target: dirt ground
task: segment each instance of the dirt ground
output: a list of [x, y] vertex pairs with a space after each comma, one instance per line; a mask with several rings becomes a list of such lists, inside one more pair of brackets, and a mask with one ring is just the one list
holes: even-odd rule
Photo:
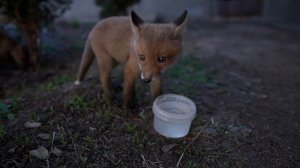
[[[122, 83], [121, 66], [115, 70], [112, 77], [115, 99], [112, 107], [105, 106], [101, 97], [101, 85], [97, 77], [96, 64], [92, 66], [83, 84], [75, 87], [73, 84], [84, 42], [91, 24], [83, 25], [60, 23], [43, 36], [43, 66], [39, 72], [25, 71], [19, 69], [11, 63], [0, 63], [0, 99], [3, 106], [7, 107], [7, 113], [1, 112], [0, 125], [0, 167], [177, 167], [277, 167], [300, 167], [300, 133], [299, 129], [300, 117], [298, 110], [300, 106], [300, 29], [291, 29], [258, 22], [230, 22], [224, 23], [190, 22], [185, 38], [185, 51], [181, 60], [165, 73], [164, 92], [182, 94], [194, 100], [197, 106], [197, 115], [187, 137], [176, 139], [165, 138], [156, 133], [152, 126], [153, 119], [148, 86], [139, 82], [137, 86], [137, 106], [131, 110], [121, 109], [122, 95]], [[26, 128], [24, 124], [29, 121], [42, 124], [35, 128]], [[36, 157], [32, 151], [40, 147], [45, 147]]]

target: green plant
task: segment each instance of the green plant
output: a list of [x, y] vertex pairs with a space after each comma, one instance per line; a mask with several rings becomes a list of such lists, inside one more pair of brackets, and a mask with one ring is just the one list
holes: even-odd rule
[[0, 116], [4, 118], [5, 119], [9, 119], [11, 120], [15, 118], [15, 114], [13, 113], [16, 113], [18, 109], [18, 105], [16, 101], [12, 99], [7, 99], [6, 102], [0, 101]]
[[3, 138], [5, 134], [5, 127], [0, 121], [0, 140], [3, 139]]
[[53, 114], [55, 111], [54, 107], [55, 106], [51, 105], [48, 110], [50, 114]]
[[80, 139], [80, 133], [76, 132], [73, 134], [72, 135], [72, 139], [75, 141], [79, 141]]
[[81, 139], [84, 140], [84, 146], [89, 149], [93, 148], [96, 141], [96, 139], [95, 141], [92, 137], [88, 136], [84, 138]]
[[41, 88], [43, 90], [48, 91], [52, 90], [61, 85], [65, 83], [66, 82], [68, 82], [73, 81], [73, 77], [68, 75], [63, 75], [65, 76], [60, 76], [53, 79], [49, 82], [45, 84], [41, 85], [40, 89]]
[[76, 109], [78, 110], [82, 109], [87, 110], [88, 108], [88, 104], [85, 100], [85, 98], [81, 95], [75, 95], [71, 101], [70, 101], [69, 105], [70, 105]]
[[198, 83], [209, 84], [213, 83], [216, 79], [218, 74], [218, 71], [214, 70], [208, 70], [204, 68], [203, 64], [200, 63], [197, 59], [192, 56], [184, 56], [177, 64], [172, 67], [167, 71], [167, 75], [183, 83], [183, 85], [177, 86], [176, 87], [176, 91], [182, 92], [188, 95], [195, 93], [195, 87]]
[[80, 23], [76, 20], [73, 20], [71, 23], [72, 28], [76, 29], [80, 27]]
[[38, 116], [36, 112], [33, 111], [29, 113], [29, 116], [32, 121], [38, 121]]
[[189, 160], [187, 164], [187, 168], [194, 168], [198, 167], [196, 163], [195, 163], [191, 160]]
[[[68, 143], [67, 138], [66, 132], [64, 128], [58, 125], [57, 124], [58, 132], [56, 135], [57, 137], [57, 141], [63, 146], [64, 146]], [[73, 138], [72, 136], [71, 138]]]
[[135, 125], [131, 123], [125, 122], [124, 125], [125, 129], [127, 133], [132, 133], [136, 130], [136, 126]]
[[106, 120], [111, 120], [113, 118], [113, 114], [110, 106], [105, 104], [103, 104], [102, 117]]

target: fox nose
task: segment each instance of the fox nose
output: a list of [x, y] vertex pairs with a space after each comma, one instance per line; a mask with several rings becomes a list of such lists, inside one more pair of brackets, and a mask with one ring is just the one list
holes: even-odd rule
[[143, 78], [142, 80], [146, 83], [150, 83], [151, 82], [151, 78]]

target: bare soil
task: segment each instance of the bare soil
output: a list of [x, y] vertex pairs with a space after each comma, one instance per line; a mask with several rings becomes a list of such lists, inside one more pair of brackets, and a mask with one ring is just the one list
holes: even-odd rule
[[[111, 107], [105, 106], [101, 97], [102, 93], [97, 71], [96, 64], [93, 64], [83, 84], [79, 86], [73, 85], [86, 35], [92, 25], [72, 25], [60, 23], [43, 36], [43, 66], [39, 72], [20, 70], [12, 63], [0, 63], [0, 100], [6, 104], [10, 111], [17, 118], [10, 120], [1, 114], [0, 123], [3, 127], [0, 132], [0, 167], [177, 167], [292, 167], [300, 167], [300, 134], [299, 130], [300, 118], [299, 112], [300, 92], [300, 29], [289, 29], [257, 22], [221, 22], [217, 23], [195, 22], [189, 24], [185, 39], [185, 51], [181, 60], [165, 74], [164, 92], [182, 94], [194, 100], [197, 106], [197, 116], [192, 124], [190, 132], [186, 137], [177, 139], [166, 138], [156, 133], [152, 126], [153, 116], [151, 109], [149, 87], [140, 81], [137, 86], [136, 108], [129, 110], [121, 109], [122, 95], [122, 67], [117, 68], [112, 75], [114, 94], [114, 101]], [[28, 152], [41, 146], [45, 147], [49, 152], [56, 147], [63, 152], [58, 156], [54, 152], [44, 159], [39, 159]], [[35, 128], [25, 128], [24, 123], [28, 121], [39, 122], [42, 126]], [[39, 138], [42, 132], [50, 136], [44, 139]]]

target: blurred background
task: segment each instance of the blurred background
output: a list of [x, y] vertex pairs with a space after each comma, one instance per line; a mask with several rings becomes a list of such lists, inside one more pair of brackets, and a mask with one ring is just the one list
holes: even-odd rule
[[[192, 19], [215, 20], [222, 18], [253, 18], [262, 19], [267, 21], [278, 20], [285, 21], [299, 20], [300, 16], [299, 12], [300, 10], [300, 2], [296, 0], [222, 0], [166, 0], [162, 1], [158, 0], [143, 0], [135, 2], [137, 3], [132, 6], [128, 6], [128, 10], [136, 10], [144, 19], [152, 20], [159, 16], [167, 19], [171, 19], [177, 17], [179, 12], [188, 9], [190, 18]], [[95, 2], [91, 0], [82, 1], [78, 0], [74, 0], [70, 9], [59, 19], [65, 19], [69, 21], [76, 20], [82, 22], [86, 22], [97, 21], [99, 18], [99, 11], [101, 11], [101, 7], [95, 6]]]
[[90, 0], [83, 1], [77, 0], [56, 0], [52, 1], [46, 0], [34, 0], [26, 1], [16, 0], [12, 1], [6, 0], [0, 1], [0, 26], [2, 35], [6, 34], [5, 38], [9, 38], [21, 46], [23, 52], [23, 56], [17, 55], [13, 56], [14, 60], [23, 67], [27, 64], [29, 64], [36, 69], [39, 67], [41, 54], [40, 48], [42, 47], [42, 39], [47, 36], [44, 32], [53, 28], [55, 24], [64, 22], [76, 26], [87, 24], [92, 24], [106, 17], [112, 16], [127, 15], [130, 10], [135, 10], [141, 17], [150, 22], [170, 22], [180, 15], [183, 10], [188, 9], [189, 13], [189, 23], [196, 24], [201, 22], [212, 23], [231, 21], [246, 21], [286, 27], [294, 29], [299, 27], [300, 9], [300, 2], [296, 0], [221, 0], [166, 0], [162, 1], [156, 0]]

